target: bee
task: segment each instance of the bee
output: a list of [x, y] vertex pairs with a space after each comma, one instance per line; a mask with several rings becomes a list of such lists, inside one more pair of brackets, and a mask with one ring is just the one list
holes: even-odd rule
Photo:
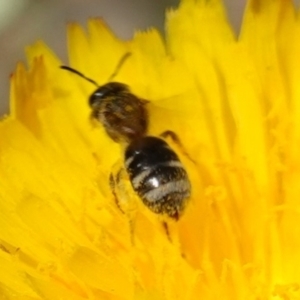
[[[91, 95], [89, 99], [89, 105], [91, 108], [91, 118], [101, 123], [111, 139], [118, 143], [125, 142], [124, 167], [130, 180], [133, 189], [142, 201], [146, 207], [156, 214], [165, 215], [177, 221], [183, 213], [191, 193], [191, 185], [186, 171], [178, 156], [163, 138], [170, 136], [176, 141], [179, 141], [176, 134], [170, 130], [163, 133], [159, 137], [147, 135], [148, 131], [149, 115], [147, 107], [148, 101], [140, 98], [132, 93], [127, 85], [117, 82], [109, 82], [101, 86], [91, 79], [76, 70], [66, 66], [61, 66], [61, 68], [74, 73], [94, 84], [97, 88]], [[131, 53], [126, 53], [120, 61], [110, 79], [114, 77], [120, 67]], [[120, 178], [114, 179], [111, 173], [110, 181], [114, 196], [115, 194], [114, 190]]]

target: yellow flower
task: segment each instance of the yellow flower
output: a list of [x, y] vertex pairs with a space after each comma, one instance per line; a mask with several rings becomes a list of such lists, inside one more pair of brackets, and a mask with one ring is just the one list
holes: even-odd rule
[[61, 63], [41, 41], [27, 49], [29, 69], [20, 64], [11, 79], [11, 114], [0, 123], [0, 198], [0, 299], [215, 299], [300, 299], [300, 229], [299, 225], [300, 207], [300, 160], [299, 156], [300, 134], [300, 58], [300, 22], [292, 4], [285, 0], [249, 0], [240, 36], [236, 38], [227, 21], [223, 7], [219, 0], [182, 0], [179, 10], [168, 11], [166, 42], [155, 29], [136, 34], [133, 40], [125, 42], [116, 38], [99, 19], [88, 22], [88, 35], [77, 24], [69, 25], [69, 40], [70, 66], [102, 84], [107, 82], [124, 53], [132, 53], [113, 80], [129, 84], [134, 94], [150, 101], [150, 134], [157, 135], [165, 130], [172, 130], [178, 134], [183, 147], [167, 139], [172, 148], [179, 154], [191, 178], [192, 194], [188, 207], [179, 222], [167, 221], [168, 230], [162, 226], [162, 218], [151, 213], [130, 190], [123, 195], [131, 204], [126, 212], [120, 210], [109, 186], [109, 174], [122, 162], [123, 150], [107, 136], [102, 126], [92, 127], [89, 121], [90, 109], [86, 101], [95, 88], [80, 77], [60, 69]]

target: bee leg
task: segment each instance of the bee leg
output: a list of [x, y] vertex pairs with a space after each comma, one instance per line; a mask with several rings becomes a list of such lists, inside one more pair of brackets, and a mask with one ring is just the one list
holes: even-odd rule
[[168, 222], [163, 221], [162, 224], [167, 237], [170, 243], [171, 242], [172, 244], [172, 240], [170, 234], [169, 227], [167, 223]]
[[167, 238], [169, 242], [175, 246], [180, 252], [183, 257], [184, 257], [184, 253], [182, 251], [182, 247], [179, 236], [177, 224], [175, 222], [171, 222], [163, 221], [162, 224], [164, 230]]
[[168, 138], [168, 137], [172, 139], [172, 141], [180, 147], [182, 152], [189, 160], [195, 164], [197, 164], [196, 163], [185, 150], [185, 149], [178, 136], [175, 132], [170, 130], [167, 130], [163, 132], [158, 136], [160, 136], [164, 138]]
[[170, 137], [173, 141], [174, 142], [182, 147], [183, 147], [179, 138], [177, 134], [174, 132], [170, 130], [167, 130], [163, 132], [160, 135], [161, 137], [166, 138]]
[[109, 179], [109, 183], [116, 205], [120, 211], [124, 214], [126, 213], [122, 210], [116, 191], [117, 185], [119, 181], [119, 174], [121, 171], [120, 169], [119, 172], [117, 174], [116, 179], [113, 174], [114, 173], [110, 173]]
[[110, 187], [117, 207], [120, 211], [123, 214], [127, 216], [129, 223], [129, 227], [131, 244], [134, 245], [134, 235], [135, 219], [135, 215], [130, 209], [130, 204], [126, 206], [124, 202], [122, 206], [122, 194], [119, 199], [117, 191], [122, 190], [121, 182], [122, 183], [124, 172], [125, 171], [122, 167], [117, 173], [115, 176], [111, 173], [110, 172], [109, 181]]

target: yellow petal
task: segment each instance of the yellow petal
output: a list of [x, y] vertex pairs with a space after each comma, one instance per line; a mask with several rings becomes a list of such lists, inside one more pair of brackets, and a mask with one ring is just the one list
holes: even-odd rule
[[[203, 1], [182, 0], [179, 9], [168, 11], [166, 42], [156, 29], [136, 33], [131, 41], [120, 41], [100, 19], [90, 19], [86, 33], [78, 24], [70, 24], [68, 31], [70, 66], [101, 85], [107, 82], [116, 71], [113, 80], [127, 84], [135, 95], [148, 101], [150, 120], [149, 134], [158, 135], [167, 129], [178, 133], [181, 145], [166, 137], [167, 142], [179, 156], [187, 170], [192, 184], [192, 195], [185, 213], [177, 223], [151, 213], [134, 193], [126, 175], [120, 191], [113, 193], [109, 180], [110, 173], [118, 172], [123, 163], [124, 148], [110, 139], [101, 124], [95, 127], [90, 124], [88, 98], [97, 87], [83, 78], [59, 68], [62, 63], [41, 41], [27, 48], [28, 70], [20, 63], [11, 79], [11, 114], [0, 123], [0, 172], [2, 180], [0, 191], [0, 299], [154, 299], [162, 300], [185, 299], [299, 299], [299, 198], [299, 144], [300, 140], [299, 111], [299, 21], [293, 5], [287, 0], [249, 0], [240, 36], [236, 38], [228, 23], [222, 1]], [[126, 53], [131, 53], [118, 70], [117, 66]]]

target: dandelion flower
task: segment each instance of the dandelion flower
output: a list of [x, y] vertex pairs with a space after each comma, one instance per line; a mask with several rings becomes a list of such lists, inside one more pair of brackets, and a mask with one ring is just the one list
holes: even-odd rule
[[300, 299], [300, 229], [298, 222], [300, 215], [300, 161], [299, 156], [300, 134], [300, 95], [299, 82], [300, 22], [292, 2], [285, 0], [249, 0], [240, 34], [235, 36], [226, 18], [224, 8], [219, 0], [183, 0], [178, 8], [167, 13], [165, 41], [155, 29], [137, 33], [131, 41], [121, 41], [98, 19], [89, 20], [87, 33], [77, 24], [70, 25], [68, 35], [70, 66], [101, 84], [107, 82], [124, 53], [131, 53], [113, 80], [126, 83], [137, 96], [150, 101], [150, 134], [156, 135], [165, 130], [177, 132], [184, 149], [168, 139], [170, 144], [182, 159], [191, 179], [192, 193], [187, 209], [178, 222], [168, 220], [168, 232], [162, 225], [162, 219], [149, 211], [131, 190], [121, 200], [136, 200], [128, 213], [120, 210], [112, 194], [108, 179], [112, 170], [121, 165], [123, 149], [108, 137], [101, 125], [94, 127], [89, 121], [90, 109], [86, 101], [95, 87], [81, 78], [58, 68], [62, 63], [41, 41], [27, 49], [28, 69], [20, 63], [11, 78], [11, 114], [0, 122], [0, 198], [0, 299], [46, 299], [167, 299]]

